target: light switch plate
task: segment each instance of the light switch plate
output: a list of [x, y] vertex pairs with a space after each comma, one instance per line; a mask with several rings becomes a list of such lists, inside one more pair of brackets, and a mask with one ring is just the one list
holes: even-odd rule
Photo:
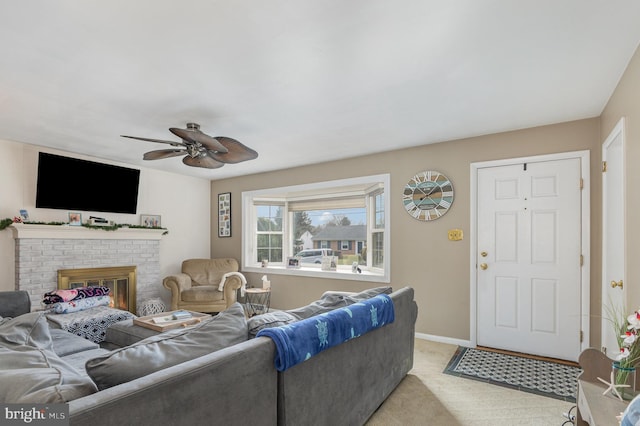
[[459, 229], [452, 229], [448, 231], [448, 239], [451, 241], [458, 241], [463, 240], [463, 230]]

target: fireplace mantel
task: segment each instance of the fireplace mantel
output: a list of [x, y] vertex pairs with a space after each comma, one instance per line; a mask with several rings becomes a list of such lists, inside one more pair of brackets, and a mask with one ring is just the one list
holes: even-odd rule
[[105, 240], [109, 239], [118, 240], [160, 240], [162, 236], [167, 230], [163, 229], [125, 228], [120, 228], [110, 231], [79, 226], [61, 225], [27, 224], [17, 223], [10, 225], [12, 229], [14, 239], [96, 239]]

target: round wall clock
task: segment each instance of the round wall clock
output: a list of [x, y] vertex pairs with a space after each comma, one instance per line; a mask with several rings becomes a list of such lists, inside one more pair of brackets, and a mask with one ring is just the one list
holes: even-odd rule
[[403, 198], [403, 204], [407, 212], [416, 219], [424, 221], [429, 221], [437, 219], [447, 213], [453, 202], [454, 198], [453, 185], [447, 177], [439, 172], [435, 171], [425, 171], [417, 174], [410, 179], [404, 187]]

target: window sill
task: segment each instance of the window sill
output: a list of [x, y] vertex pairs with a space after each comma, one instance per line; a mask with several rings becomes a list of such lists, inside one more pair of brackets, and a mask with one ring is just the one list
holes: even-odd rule
[[335, 271], [323, 271], [318, 268], [307, 267], [293, 268], [287, 268], [283, 266], [271, 266], [265, 267], [253, 266], [243, 267], [242, 272], [249, 272], [276, 275], [287, 275], [313, 277], [327, 279], [336, 279], [373, 282], [390, 283], [390, 278], [386, 275], [377, 274], [363, 270], [362, 273], [354, 273], [350, 269], [339, 269]]

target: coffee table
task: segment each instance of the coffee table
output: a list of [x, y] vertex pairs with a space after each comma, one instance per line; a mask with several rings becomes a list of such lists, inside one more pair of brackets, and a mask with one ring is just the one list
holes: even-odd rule
[[103, 346], [107, 349], [113, 349], [130, 345], [146, 338], [162, 333], [162, 332], [181, 327], [194, 325], [198, 323], [203, 319], [210, 317], [212, 315], [192, 312], [198, 321], [193, 321], [183, 320], [177, 321], [173, 324], [156, 327], [142, 326], [141, 323], [146, 324], [151, 317], [160, 316], [169, 316], [173, 312], [166, 312], [162, 313], [118, 322], [107, 328]]

